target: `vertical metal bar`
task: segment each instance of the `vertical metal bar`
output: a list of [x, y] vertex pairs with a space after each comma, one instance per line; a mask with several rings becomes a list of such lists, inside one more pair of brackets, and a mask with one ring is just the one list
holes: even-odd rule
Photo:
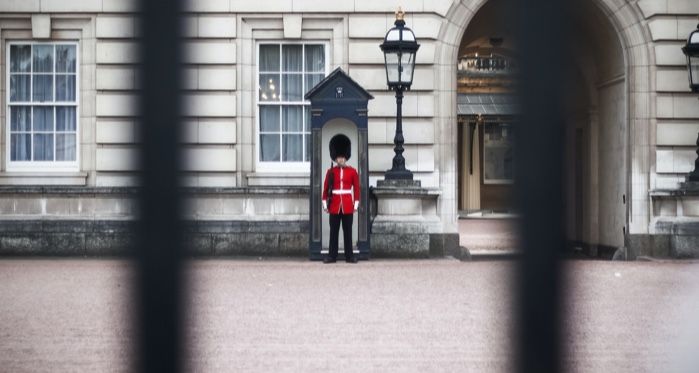
[[140, 103], [141, 120], [140, 125], [142, 144], [140, 151], [141, 191], [139, 195], [140, 215], [136, 230], [137, 286], [136, 290], [138, 347], [136, 370], [142, 372], [181, 372], [183, 351], [181, 333], [182, 308], [181, 301], [182, 278], [181, 274], [182, 238], [181, 210], [178, 179], [180, 161], [179, 150], [181, 94], [180, 79], [181, 50], [179, 34], [182, 0], [141, 0], [139, 21], [142, 32], [140, 47], [142, 89]]
[[565, 59], [568, 55], [564, 50], [568, 42], [565, 36], [565, 1], [555, 0], [510, 0], [511, 19], [518, 39], [516, 43], [519, 52], [520, 76], [518, 83], [519, 102], [522, 114], [515, 149], [518, 162], [516, 173], [516, 194], [519, 208], [523, 215], [521, 226], [523, 252], [516, 283], [518, 312], [517, 325], [517, 364], [519, 372], [534, 372], [538, 373], [557, 372], [561, 371], [560, 302], [562, 289], [559, 256], [564, 247], [563, 218], [562, 168], [564, 119], [562, 103]]

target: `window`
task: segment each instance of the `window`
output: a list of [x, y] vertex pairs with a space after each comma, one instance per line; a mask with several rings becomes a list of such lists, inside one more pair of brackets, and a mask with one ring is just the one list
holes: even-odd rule
[[325, 77], [327, 70], [325, 44], [259, 44], [258, 75], [258, 117], [259, 121], [258, 164], [261, 169], [280, 169], [279, 165], [288, 170], [294, 170], [294, 166], [298, 166], [298, 171], [308, 167], [310, 160], [310, 103], [304, 101], [304, 95]]
[[483, 153], [483, 160], [484, 170], [483, 174], [484, 184], [499, 184], [512, 183], [514, 178], [514, 171], [513, 152], [514, 138], [511, 125], [504, 123], [497, 124], [488, 124], [484, 126]]
[[78, 83], [77, 70], [78, 66], [77, 51], [77, 43], [12, 43], [8, 45], [7, 114], [8, 112], [7, 151], [7, 170], [77, 170], [78, 166]]

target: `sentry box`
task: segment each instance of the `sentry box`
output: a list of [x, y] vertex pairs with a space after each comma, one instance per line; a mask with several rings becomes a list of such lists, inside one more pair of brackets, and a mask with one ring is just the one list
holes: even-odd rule
[[[331, 165], [330, 147], [331, 139], [336, 138], [332, 145], [347, 145], [346, 139], [338, 141], [342, 136], [347, 136], [351, 150], [351, 156], [347, 163], [356, 169], [359, 173], [361, 193], [359, 210], [355, 211], [353, 229], [353, 250], [359, 259], [369, 259], [370, 253], [369, 224], [369, 211], [368, 124], [367, 109], [368, 101], [374, 97], [347, 75], [339, 66], [305, 95], [305, 99], [311, 101], [311, 125], [312, 129], [311, 142], [310, 212], [309, 256], [311, 260], [319, 260], [328, 253], [329, 241], [329, 216], [322, 211], [321, 196], [325, 173]], [[339, 252], [343, 253], [343, 244], [341, 239]]]

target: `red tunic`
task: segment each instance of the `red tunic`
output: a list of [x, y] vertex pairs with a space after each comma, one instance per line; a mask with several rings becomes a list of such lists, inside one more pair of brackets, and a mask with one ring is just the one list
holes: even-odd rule
[[[341, 167], [336, 166], [329, 169], [326, 173], [322, 194], [322, 200], [327, 200], [328, 180], [328, 175], [333, 171], [333, 195], [327, 210], [331, 214], [338, 214], [341, 212], [344, 214], [350, 214], [354, 212], [354, 201], [360, 201], [360, 186], [358, 174], [354, 168], [350, 166]], [[354, 199], [351, 193], [353, 188]]]

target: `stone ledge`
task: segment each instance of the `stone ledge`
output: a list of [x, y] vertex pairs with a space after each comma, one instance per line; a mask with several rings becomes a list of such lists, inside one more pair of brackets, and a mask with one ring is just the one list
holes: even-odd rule
[[68, 186], [85, 186], [87, 183], [88, 172], [57, 172], [53, 173], [29, 172], [0, 172], [0, 186], [28, 186], [45, 185]]
[[[0, 220], [0, 256], [129, 256], [135, 240], [136, 221], [42, 220]], [[190, 255], [219, 256], [229, 255], [308, 256], [308, 221], [271, 222], [247, 221], [214, 222], [204, 221], [186, 221], [184, 235], [186, 250]]]
[[310, 183], [310, 173], [267, 173], [259, 172], [257, 173], [251, 173], [247, 174], [248, 185], [252, 187], [307, 187]]
[[[17, 194], [34, 194], [57, 195], [93, 195], [106, 194], [129, 195], [136, 195], [140, 189], [139, 187], [121, 187], [67, 186], [38, 186], [0, 185], [0, 195]], [[185, 187], [181, 188], [184, 195], [209, 194], [236, 195], [284, 195], [293, 194], [308, 195], [310, 187], [295, 186], [291, 187], [269, 186], [260, 186], [258, 187]]]
[[[110, 256], [129, 256], [135, 243], [136, 221], [89, 220], [4, 220], [0, 222], [0, 256], [85, 256], [89, 257]], [[308, 257], [309, 223], [306, 219], [286, 222], [272, 221], [185, 221], [183, 234], [188, 255], [197, 256], [290, 256]], [[371, 233], [371, 257], [425, 258], [452, 255], [458, 248], [458, 234], [422, 233]]]
[[393, 196], [400, 197], [409, 196], [407, 197], [428, 198], [438, 198], [441, 194], [441, 190], [438, 188], [407, 188], [387, 186], [383, 186], [381, 187], [371, 187], [370, 190], [374, 195], [386, 198], [389, 198]]

